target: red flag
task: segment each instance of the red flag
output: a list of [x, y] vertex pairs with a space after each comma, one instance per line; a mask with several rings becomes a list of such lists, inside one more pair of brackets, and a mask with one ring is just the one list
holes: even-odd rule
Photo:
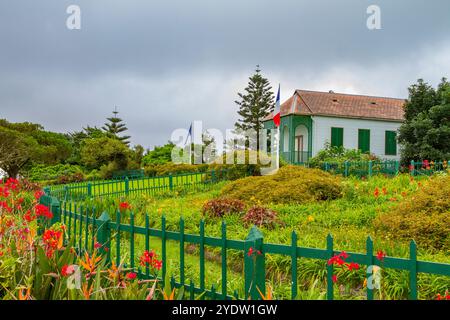
[[275, 125], [278, 128], [280, 126], [281, 118], [280, 101], [280, 84], [279, 86], [276, 101], [275, 111], [274, 112], [273, 121]]

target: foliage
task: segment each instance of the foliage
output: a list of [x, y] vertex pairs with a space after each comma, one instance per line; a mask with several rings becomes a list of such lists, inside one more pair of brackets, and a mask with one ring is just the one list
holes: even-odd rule
[[255, 225], [259, 227], [263, 226], [270, 229], [281, 223], [277, 217], [277, 213], [274, 210], [260, 206], [255, 205], [250, 208], [246, 213], [243, 219], [247, 226], [251, 225]]
[[385, 214], [378, 216], [375, 220], [374, 224], [377, 230], [381, 231], [391, 237], [397, 239], [415, 239], [419, 246], [437, 249], [450, 250], [450, 176], [445, 175], [431, 180], [423, 185], [419, 186], [418, 192], [409, 196], [399, 203], [398, 207]]
[[202, 211], [204, 215], [211, 217], [222, 217], [228, 214], [238, 214], [243, 212], [245, 208], [245, 204], [241, 200], [226, 198], [218, 198], [220, 199], [215, 199], [207, 201], [203, 206]]
[[329, 200], [338, 198], [342, 196], [342, 187], [338, 178], [330, 174], [318, 169], [309, 169], [297, 166], [286, 166], [279, 169], [278, 173], [268, 176], [243, 178], [226, 185], [222, 190], [222, 195], [255, 203], [276, 204], [280, 203], [289, 204], [295, 203], [300, 204], [314, 201]]
[[[113, 262], [109, 267], [106, 262], [105, 256], [99, 252], [107, 247], [97, 242], [93, 246], [91, 253], [85, 252], [77, 253], [70, 242], [66, 242], [66, 227], [58, 222], [50, 227], [43, 230], [42, 235], [38, 234], [38, 218], [48, 219], [52, 217], [48, 208], [38, 203], [42, 193], [38, 192], [33, 194], [24, 189], [23, 183], [12, 179], [0, 184], [2, 203], [0, 207], [0, 229], [2, 240], [0, 244], [0, 299], [9, 300], [96, 300], [137, 299], [142, 300], [163, 299], [163, 289], [159, 284], [159, 280], [139, 280], [133, 270], [125, 268], [123, 264], [117, 265]], [[142, 267], [149, 267], [150, 273], [154, 278], [158, 276], [163, 261], [157, 259], [157, 254], [153, 251], [143, 251], [139, 260]], [[8, 242], [8, 246], [3, 245]]]
[[144, 168], [146, 176], [162, 176], [186, 173], [205, 172], [209, 166], [205, 165], [201, 165], [181, 164], [175, 164], [170, 162], [165, 164], [157, 165], [149, 165]]
[[169, 162], [171, 162], [171, 156], [172, 150], [175, 146], [171, 141], [163, 146], [155, 146], [153, 150], [152, 151], [148, 151], [147, 153], [143, 158], [143, 163], [145, 166], [152, 165], [160, 165], [165, 164]]
[[131, 151], [130, 160], [128, 165], [128, 169], [141, 169], [143, 161], [144, 153], [144, 147], [140, 145], [137, 145], [133, 147]]
[[[254, 130], [258, 138], [260, 132], [263, 127], [263, 121], [274, 109], [274, 96], [271, 90], [272, 89], [268, 80], [261, 75], [259, 66], [257, 66], [254, 74], [249, 79], [248, 86], [244, 89], [246, 93], [238, 93], [239, 100], [234, 102], [240, 107], [238, 113], [240, 117], [236, 123], [235, 126], [238, 131]], [[256, 142], [257, 150], [259, 150], [259, 138]]]
[[[48, 180], [59, 181], [62, 183], [82, 181], [84, 180], [84, 174], [82, 168], [76, 165], [64, 164], [59, 164], [51, 166], [42, 164], [38, 164], [33, 166], [26, 172], [26, 176], [29, 180], [34, 181], [43, 181], [47, 179], [47, 183], [51, 183]], [[61, 182], [66, 180], [67, 182]]]
[[72, 146], [73, 150], [72, 154], [67, 160], [68, 164], [81, 165], [81, 150], [83, 146], [84, 141], [88, 139], [94, 138], [98, 138], [107, 137], [106, 133], [102, 131], [102, 129], [95, 127], [88, 126], [79, 131], [71, 132], [67, 134], [67, 136]]
[[314, 157], [309, 160], [309, 165], [312, 167], [319, 167], [323, 162], [336, 163], [342, 163], [346, 161], [354, 161], [352, 162], [375, 160], [380, 160], [374, 155], [361, 152], [361, 150], [353, 149], [347, 149], [343, 147], [331, 146], [330, 142], [326, 142], [323, 149], [318, 152]]
[[107, 135], [108, 137], [119, 140], [120, 141], [127, 145], [129, 144], [129, 140], [130, 136], [119, 136], [119, 134], [128, 130], [122, 119], [121, 119], [117, 116], [119, 112], [118, 113], [117, 109], [113, 111], [113, 116], [109, 118], [107, 118], [108, 121], [102, 128]]
[[409, 97], [405, 105], [405, 121], [401, 126], [399, 130], [399, 141], [402, 145], [402, 165], [408, 165], [411, 160], [427, 159], [436, 160], [448, 160], [450, 156], [450, 84], [444, 77], [436, 90], [421, 79], [416, 83], [409, 87]]
[[65, 161], [70, 155], [72, 150], [68, 139], [62, 134], [44, 131], [41, 125], [26, 122], [22, 123], [11, 123], [4, 119], [0, 119], [0, 165], [11, 177], [15, 177], [33, 163], [54, 164]]
[[119, 140], [105, 137], [100, 138], [93, 138], [85, 140], [81, 152], [81, 159], [83, 164], [90, 169], [96, 169], [101, 167], [106, 173], [105, 177], [110, 175], [114, 171], [127, 169], [128, 164], [129, 154], [129, 150], [127, 146]]

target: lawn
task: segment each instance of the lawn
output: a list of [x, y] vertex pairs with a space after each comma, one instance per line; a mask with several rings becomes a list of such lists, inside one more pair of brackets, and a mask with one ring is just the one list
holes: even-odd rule
[[[409, 175], [400, 175], [393, 178], [378, 176], [365, 180], [350, 178], [343, 180], [344, 188], [344, 197], [335, 200], [314, 202], [301, 205], [268, 205], [277, 212], [282, 225], [271, 229], [261, 227], [265, 243], [290, 244], [292, 230], [297, 232], [299, 246], [315, 248], [325, 248], [327, 235], [331, 233], [334, 238], [334, 250], [364, 253], [366, 249], [366, 239], [370, 235], [374, 242], [374, 251], [382, 250], [389, 256], [408, 258], [409, 252], [409, 241], [391, 239], [387, 235], [375, 232], [371, 222], [377, 215], [390, 212], [403, 198], [420, 192], [420, 185], [426, 183], [429, 178], [420, 178], [412, 180]], [[199, 234], [199, 221], [205, 218], [205, 235], [221, 237], [221, 219], [201, 215], [203, 204], [208, 200], [219, 197], [221, 189], [227, 182], [222, 182], [203, 192], [193, 192], [170, 197], [155, 197], [148, 195], [131, 196], [121, 199], [129, 202], [135, 210], [135, 221], [137, 225], [144, 225], [144, 212], [150, 215], [150, 227], [161, 228], [161, 217], [165, 214], [167, 230], [178, 231], [180, 218], [184, 217], [186, 233]], [[301, 297], [308, 296], [319, 298], [324, 297], [326, 271], [325, 262], [308, 259], [299, 259], [298, 270]], [[268, 283], [272, 287], [277, 298], [288, 298], [290, 293], [290, 276], [291, 260], [288, 256], [266, 255], [266, 264]], [[383, 271], [384, 285], [377, 294], [377, 298], [402, 299], [407, 297], [408, 289], [408, 272], [387, 269]], [[351, 275], [342, 274], [343, 282], [335, 294], [337, 298], [365, 299], [365, 291], [362, 285], [366, 273], [361, 270]], [[420, 298], [429, 298], [450, 287], [450, 278], [420, 274], [418, 278]], [[229, 250], [228, 259], [229, 275], [228, 292], [243, 291], [242, 262], [242, 254]], [[220, 288], [220, 250], [207, 249], [207, 257], [206, 288], [213, 284]], [[245, 225], [240, 215], [228, 215], [224, 219], [227, 224], [227, 239], [245, 240], [251, 225]], [[198, 285], [198, 257], [196, 247], [186, 248], [186, 276], [187, 282], [191, 279]], [[419, 244], [418, 259], [422, 260], [448, 263], [450, 259], [450, 252], [422, 249]], [[177, 266], [179, 254], [179, 243], [168, 244], [168, 258], [174, 266], [174, 276], [177, 276]], [[161, 240], [155, 239], [150, 246], [160, 253]], [[144, 249], [144, 241], [137, 239], [137, 251]], [[378, 188], [380, 195], [375, 196], [374, 191]], [[123, 251], [128, 249], [125, 243]]]

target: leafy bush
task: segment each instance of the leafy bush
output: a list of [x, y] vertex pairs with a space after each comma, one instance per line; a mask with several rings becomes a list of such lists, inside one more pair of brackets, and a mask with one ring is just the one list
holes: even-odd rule
[[173, 143], [169, 143], [161, 147], [157, 146], [153, 150], [148, 152], [143, 158], [143, 162], [145, 166], [161, 165], [164, 164], [171, 162], [171, 156], [172, 150], [175, 145]]
[[309, 160], [310, 167], [318, 167], [324, 162], [342, 163], [346, 161], [352, 161], [356, 162], [360, 161], [379, 160], [374, 154], [370, 154], [361, 152], [361, 150], [351, 149], [347, 149], [343, 147], [336, 147], [327, 142], [322, 150], [317, 153], [317, 155]]
[[389, 237], [397, 239], [413, 239], [422, 247], [450, 250], [450, 176], [441, 176], [430, 180], [415, 193], [407, 197], [393, 210], [388, 213], [378, 216], [374, 221], [374, 227], [378, 230], [388, 234]]
[[64, 184], [74, 182], [80, 182], [85, 180], [85, 175], [80, 167], [76, 165], [65, 164], [61, 164], [50, 166], [40, 164], [32, 167], [27, 173], [25, 177], [31, 181], [37, 182], [38, 181], [43, 184]]
[[277, 225], [282, 223], [277, 217], [277, 213], [273, 210], [260, 206], [253, 206], [248, 210], [243, 219], [244, 222], [248, 225], [253, 224], [259, 227], [263, 226], [268, 228], [272, 228]]
[[145, 166], [144, 170], [146, 176], [164, 176], [172, 174], [192, 173], [199, 172], [203, 172], [207, 169], [207, 165], [202, 165], [180, 164], [175, 164], [170, 162], [165, 164]]
[[243, 212], [245, 208], [245, 204], [241, 200], [225, 198], [220, 198], [218, 199], [210, 200], [205, 203], [202, 210], [204, 215], [212, 217], [222, 217], [227, 214], [232, 214], [239, 213]]
[[342, 196], [342, 187], [340, 183], [340, 178], [318, 169], [311, 169], [298, 166], [289, 166], [281, 167], [276, 174], [268, 176], [254, 177], [249, 177], [237, 180], [225, 186], [221, 191], [222, 195], [238, 199], [252, 203], [297, 204], [301, 204], [314, 201], [333, 199], [338, 198]]

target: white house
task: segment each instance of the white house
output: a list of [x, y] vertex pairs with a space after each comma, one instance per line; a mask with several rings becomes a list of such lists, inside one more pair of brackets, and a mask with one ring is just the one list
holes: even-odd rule
[[[400, 152], [397, 140], [397, 131], [403, 120], [405, 100], [401, 99], [345, 94], [331, 92], [322, 92], [302, 90], [296, 90], [292, 96], [281, 105], [280, 144], [280, 153], [285, 160], [291, 163], [303, 163], [323, 149], [326, 142], [334, 146], [341, 146], [351, 149], [359, 149], [363, 151], [372, 153], [383, 159], [390, 159], [395, 160], [400, 158]], [[266, 129], [275, 128], [270, 115], [263, 124]]]

